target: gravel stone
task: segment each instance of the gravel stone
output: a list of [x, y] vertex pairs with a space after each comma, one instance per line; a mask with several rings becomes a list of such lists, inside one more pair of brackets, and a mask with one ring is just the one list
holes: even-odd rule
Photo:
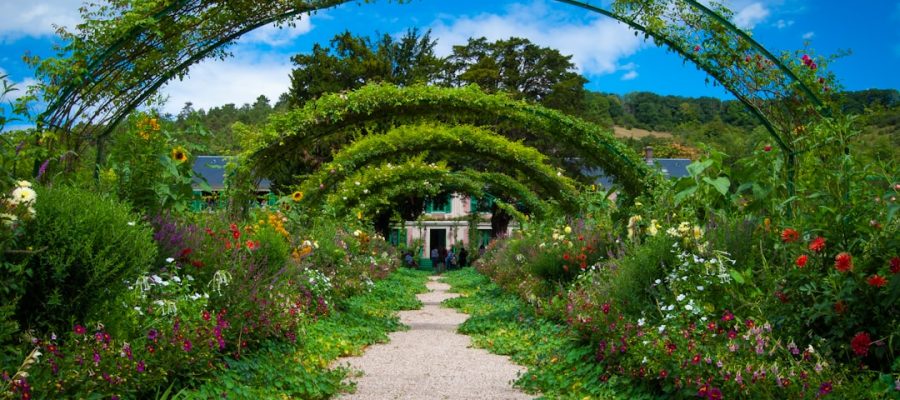
[[438, 277], [432, 277], [427, 284], [429, 292], [418, 295], [424, 306], [418, 310], [400, 312], [401, 321], [411, 328], [407, 331], [390, 333], [390, 342], [369, 347], [362, 356], [340, 359], [348, 362], [351, 367], [362, 372], [362, 376], [357, 379], [357, 393], [344, 395], [338, 398], [359, 400], [376, 399], [529, 399], [534, 398], [512, 387], [512, 382], [525, 368], [515, 365], [506, 357], [491, 354], [485, 350], [472, 348], [470, 338], [457, 333], [457, 327], [467, 319], [468, 315], [440, 306], [443, 300], [459, 296], [454, 293], [448, 293], [449, 285], [436, 281]]

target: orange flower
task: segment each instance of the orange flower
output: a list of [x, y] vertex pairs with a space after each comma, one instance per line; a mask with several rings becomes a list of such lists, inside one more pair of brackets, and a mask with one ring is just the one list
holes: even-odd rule
[[851, 254], [844, 252], [838, 254], [835, 258], [835, 267], [838, 271], [846, 273], [853, 269], [852, 259]]
[[817, 252], [817, 253], [822, 251], [825, 247], [825, 239], [822, 237], [816, 237], [809, 245], [809, 249], [812, 251]]
[[785, 228], [781, 234], [781, 238], [782, 242], [786, 243], [790, 243], [798, 241], [800, 237], [799, 233], [795, 230], [791, 228]]
[[887, 284], [887, 280], [883, 277], [876, 274], [871, 276], [867, 279], [867, 283], [871, 286], [880, 288], [885, 286]]

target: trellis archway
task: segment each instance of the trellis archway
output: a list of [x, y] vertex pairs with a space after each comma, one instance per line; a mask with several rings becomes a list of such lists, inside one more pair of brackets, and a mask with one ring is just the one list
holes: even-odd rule
[[253, 147], [246, 149], [249, 161], [261, 176], [269, 176], [272, 168], [286, 164], [297, 151], [314, 145], [316, 140], [341, 133], [352, 134], [361, 131], [373, 133], [400, 125], [435, 120], [445, 123], [468, 124], [489, 127], [493, 130], [511, 129], [521, 133], [554, 139], [574, 151], [572, 156], [578, 156], [598, 166], [622, 184], [626, 192], [636, 195], [646, 190], [649, 183], [648, 176], [653, 172], [637, 154], [605, 129], [555, 110], [513, 99], [503, 94], [487, 94], [475, 86], [448, 88], [419, 85], [404, 87], [382, 84], [373, 84], [345, 93], [326, 95], [308, 102], [302, 107], [273, 117], [267, 127], [251, 140], [247, 140]]
[[[39, 126], [62, 130], [95, 140], [98, 146], [98, 161], [102, 155], [102, 140], [134, 109], [147, 100], [166, 82], [185, 75], [191, 65], [210, 57], [224, 57], [226, 46], [252, 30], [273, 23], [290, 23], [306, 13], [346, 3], [351, 0], [288, 0], [273, 2], [250, 0], [211, 1], [207, 0], [129, 0], [89, 12], [80, 32], [64, 35], [71, 42], [61, 50], [59, 57], [35, 62], [37, 79], [42, 82], [36, 90], [51, 104], [38, 120]], [[613, 18], [626, 24], [693, 63], [735, 96], [767, 129], [788, 160], [788, 189], [792, 190], [792, 176], [799, 143], [790, 136], [795, 129], [827, 112], [825, 108], [828, 78], [809, 65], [780, 59], [730, 22], [730, 11], [723, 7], [710, 8], [697, 0], [615, 0], [606, 8], [587, 1], [556, 0], [560, 2]]]
[[432, 125], [405, 125], [393, 129], [384, 134], [366, 136], [339, 151], [332, 161], [320, 167], [317, 173], [304, 180], [298, 190], [304, 195], [300, 205], [321, 204], [325, 197], [353, 172], [367, 165], [375, 164], [408, 154], [418, 154], [422, 152], [440, 152], [443, 159], [449, 156], [470, 157], [484, 161], [495, 162], [498, 169], [517, 171], [521, 173], [519, 180], [532, 183], [545, 198], [555, 199], [563, 210], [572, 211], [577, 209], [577, 184], [546, 163], [546, 157], [534, 149], [507, 139], [484, 129], [465, 125], [456, 126]]
[[443, 192], [453, 192], [478, 197], [488, 194], [497, 195], [509, 195], [538, 218], [546, 217], [559, 206], [542, 201], [532, 190], [518, 180], [503, 173], [491, 172], [481, 172], [468, 169], [456, 172], [443, 164], [428, 164], [416, 158], [401, 164], [386, 163], [378, 166], [371, 166], [361, 169], [343, 181], [324, 201], [330, 210], [338, 214], [356, 208], [363, 210], [377, 212], [392, 205], [391, 201], [399, 195], [433, 196]]

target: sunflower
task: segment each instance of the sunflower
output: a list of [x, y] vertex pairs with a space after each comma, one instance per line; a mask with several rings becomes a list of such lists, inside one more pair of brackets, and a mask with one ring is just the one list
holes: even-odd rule
[[291, 197], [293, 201], [297, 202], [301, 201], [304, 197], [304, 195], [302, 191], [296, 191], [292, 193]]
[[187, 151], [182, 147], [180, 146], [176, 146], [178, 147], [173, 148], [171, 154], [172, 158], [178, 163], [182, 163], [186, 161], [187, 161], [188, 157]]

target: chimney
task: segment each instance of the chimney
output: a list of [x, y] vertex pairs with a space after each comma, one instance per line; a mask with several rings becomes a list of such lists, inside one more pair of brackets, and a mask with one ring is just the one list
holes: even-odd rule
[[654, 165], [653, 148], [652, 146], [647, 146], [644, 148], [645, 154], [645, 162], [649, 165]]

